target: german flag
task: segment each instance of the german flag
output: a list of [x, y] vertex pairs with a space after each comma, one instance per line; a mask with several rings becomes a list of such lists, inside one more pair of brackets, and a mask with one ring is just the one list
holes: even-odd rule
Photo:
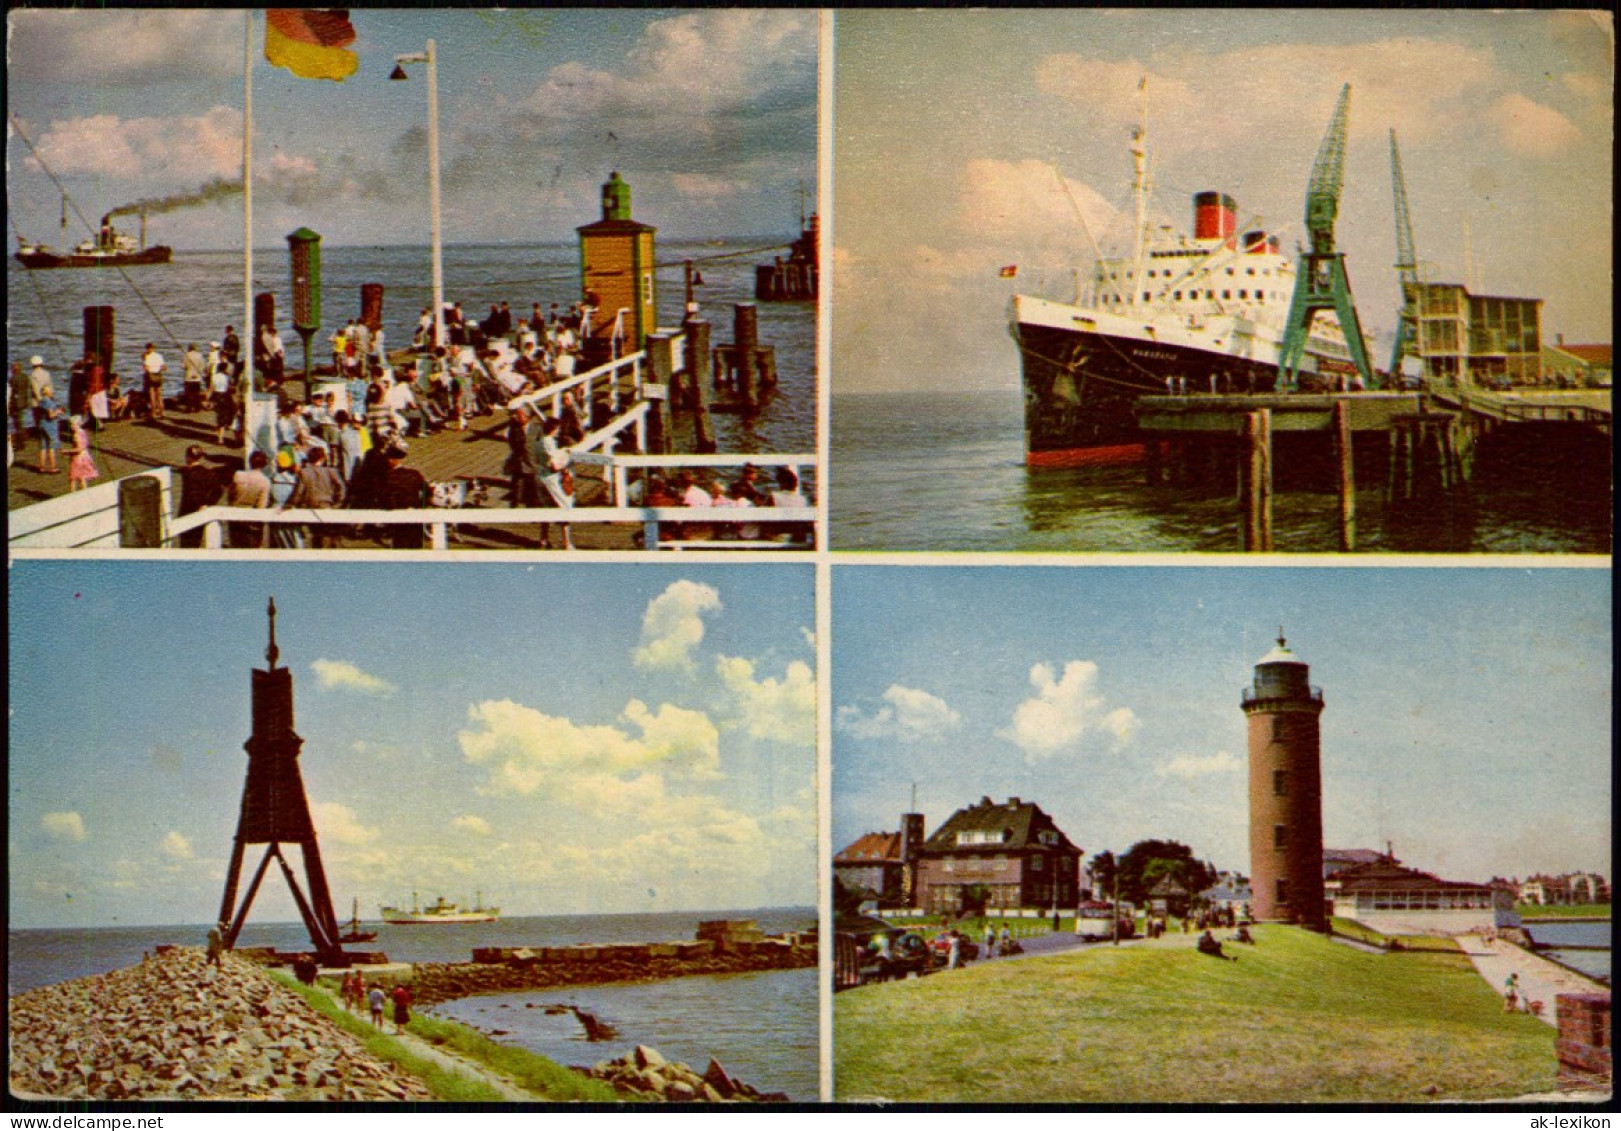
[[297, 77], [341, 81], [358, 70], [358, 54], [347, 49], [357, 38], [346, 9], [268, 9], [266, 13], [265, 55], [270, 64], [290, 70]]

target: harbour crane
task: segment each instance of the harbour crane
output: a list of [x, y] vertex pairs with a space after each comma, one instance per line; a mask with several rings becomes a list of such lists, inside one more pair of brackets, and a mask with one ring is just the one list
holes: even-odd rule
[[1402, 301], [1389, 371], [1393, 376], [1401, 374], [1403, 361], [1408, 357], [1420, 357], [1418, 339], [1419, 325], [1418, 312], [1419, 290], [1418, 263], [1408, 201], [1395, 130], [1391, 129], [1389, 133], [1395, 214], [1397, 261], [1395, 265], [1399, 275]]
[[1350, 87], [1348, 82], [1342, 89], [1328, 129], [1320, 145], [1308, 185], [1305, 216], [1311, 250], [1302, 253], [1286, 327], [1279, 365], [1286, 387], [1295, 387], [1313, 321], [1319, 311], [1335, 311], [1352, 359], [1367, 388], [1375, 383], [1344, 263], [1344, 253], [1336, 250], [1334, 228], [1343, 181]]

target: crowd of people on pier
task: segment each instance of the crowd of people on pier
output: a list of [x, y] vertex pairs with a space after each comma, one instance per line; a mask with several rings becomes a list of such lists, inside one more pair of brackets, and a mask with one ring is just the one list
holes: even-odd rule
[[[94, 352], [71, 365], [64, 403], [41, 356], [14, 366], [8, 390], [11, 454], [18, 459], [30, 438], [38, 442], [38, 471], [53, 475], [64, 457], [75, 490], [98, 477], [92, 435], [125, 420], [166, 421], [170, 411], [211, 415], [216, 445], [242, 448], [253, 440], [246, 464], [193, 443], [178, 469], [180, 517], [213, 505], [288, 510], [399, 510], [433, 506], [435, 485], [407, 462], [412, 441], [444, 431], [466, 431], [477, 418], [505, 410], [508, 454], [503, 469], [512, 508], [570, 508], [576, 494], [570, 449], [613, 422], [621, 406], [611, 380], [542, 397], [534, 395], [581, 372], [581, 357], [591, 326], [592, 307], [534, 304], [528, 317], [516, 317], [506, 302], [495, 303], [480, 321], [465, 315], [459, 302], [446, 302], [437, 327], [431, 308], [423, 308], [409, 349], [389, 355], [382, 327], [351, 317], [331, 335], [331, 364], [301, 381], [303, 397], [297, 400], [281, 334], [269, 323], [252, 340], [251, 369], [234, 325], [206, 346], [191, 341], [175, 356], [148, 342], [141, 354], [141, 387], [129, 391]], [[626, 504], [713, 509], [808, 505], [794, 470], [780, 467], [769, 484], [751, 464], [732, 480], [683, 472], [669, 481], [650, 474], [631, 478]], [[343, 537], [381, 539], [398, 548], [421, 548], [425, 538], [423, 525], [397, 522], [375, 527], [319, 521], [306, 524], [237, 522], [227, 523], [226, 544], [234, 548], [327, 548]], [[664, 524], [660, 540], [796, 541], [810, 537], [809, 525], [730, 522]], [[573, 548], [568, 523], [541, 525], [540, 547]], [[256, 402], [274, 397], [273, 419], [247, 412], [238, 397], [251, 380]], [[488, 487], [475, 476], [445, 485], [485, 499]], [[201, 529], [182, 533], [182, 546], [202, 546]], [[637, 452], [633, 436], [617, 438], [619, 454]]]

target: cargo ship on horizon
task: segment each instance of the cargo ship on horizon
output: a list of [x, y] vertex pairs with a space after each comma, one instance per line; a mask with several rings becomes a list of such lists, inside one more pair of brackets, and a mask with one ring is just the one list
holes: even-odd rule
[[432, 904], [425, 908], [420, 907], [417, 897], [413, 892], [412, 908], [407, 910], [387, 906], [381, 907], [381, 916], [384, 923], [392, 925], [455, 924], [494, 922], [500, 918], [500, 909], [496, 907], [486, 907], [482, 905], [482, 892], [478, 897], [473, 908], [465, 909], [441, 896]]
[[103, 217], [97, 236], [80, 242], [69, 252], [59, 252], [47, 245], [19, 238], [20, 246], [14, 257], [26, 268], [39, 269], [95, 267], [118, 267], [165, 264], [172, 260], [172, 248], [166, 245], [145, 246], [145, 216], [142, 212], [139, 240], [118, 231], [111, 222], [111, 213]]

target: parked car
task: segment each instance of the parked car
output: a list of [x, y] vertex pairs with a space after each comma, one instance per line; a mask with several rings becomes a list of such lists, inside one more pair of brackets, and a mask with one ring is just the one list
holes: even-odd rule
[[[935, 965], [928, 943], [917, 933], [873, 916], [839, 916], [835, 923], [836, 953], [850, 956], [844, 963], [836, 962], [836, 988], [924, 975], [932, 971]], [[873, 940], [880, 934], [888, 940], [889, 957], [885, 960], [873, 946]]]
[[[943, 966], [949, 961], [950, 941], [948, 935], [943, 931], [930, 940], [929, 944], [938, 965]], [[980, 946], [964, 933], [960, 938], [959, 949], [960, 960], [965, 963], [979, 958]]]

